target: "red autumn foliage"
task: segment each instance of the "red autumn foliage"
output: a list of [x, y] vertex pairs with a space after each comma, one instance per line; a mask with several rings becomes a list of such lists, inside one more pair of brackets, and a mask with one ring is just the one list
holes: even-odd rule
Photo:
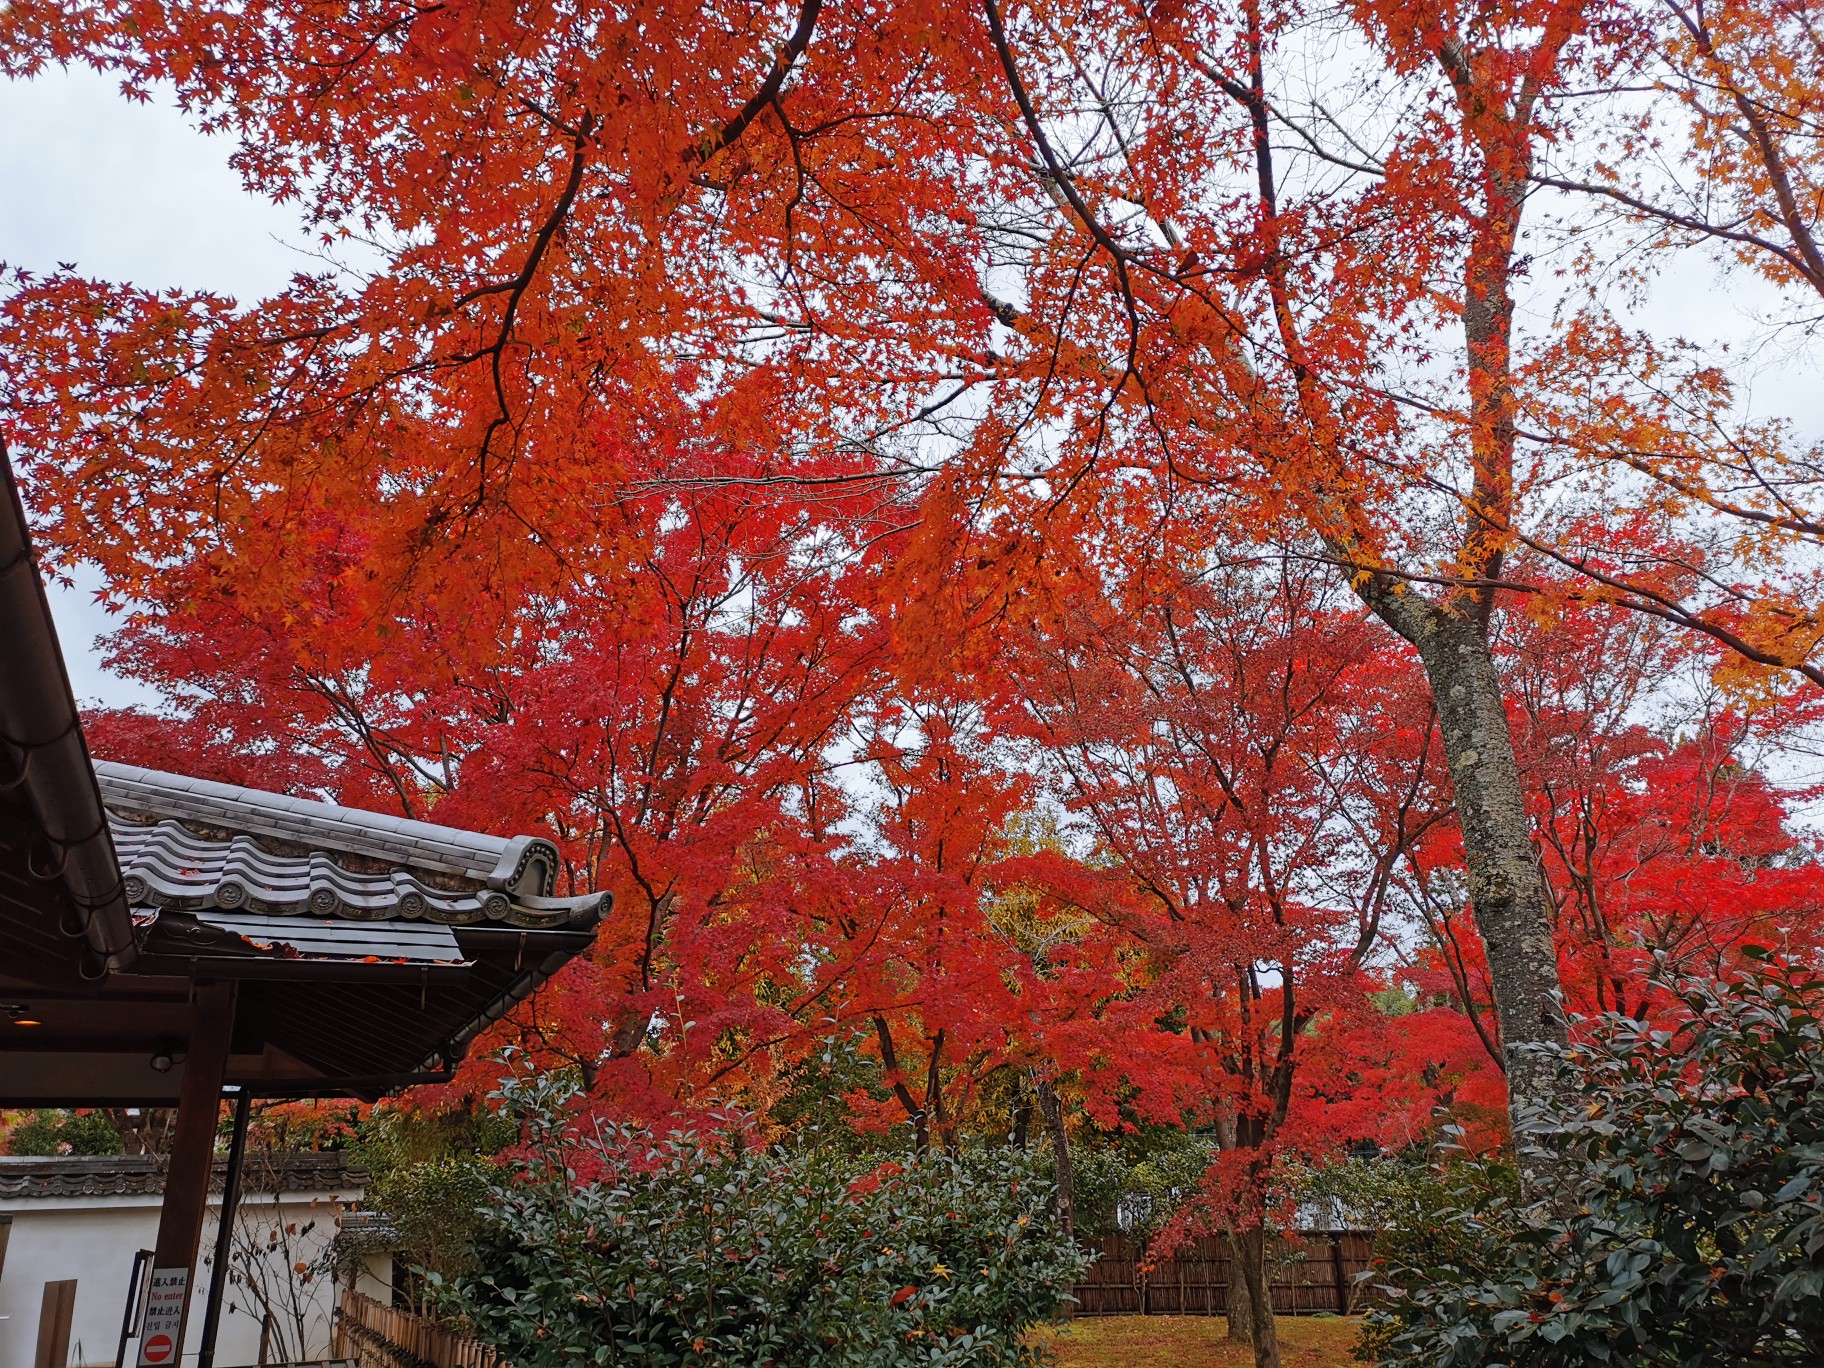
[[[1819, 293], [1816, 40], [1793, 7], [1739, 0], [1699, 11], [1541, 0], [1496, 7], [1358, 0], [1326, 15], [1282, 3], [574, 4], [17, 0], [0, 13], [0, 73], [80, 61], [117, 73], [135, 96], [170, 85], [258, 193], [297, 204], [327, 250], [359, 240], [373, 269], [304, 274], [266, 301], [15, 272], [0, 305], [1, 434], [21, 464], [52, 561], [95, 560], [127, 621], [116, 659], [172, 699], [172, 715], [96, 718], [100, 752], [482, 828], [554, 832], [573, 885], [612, 888], [618, 906], [596, 949], [497, 1030], [544, 1062], [576, 1066], [600, 1107], [643, 1120], [776, 1103], [835, 1044], [874, 1070], [846, 1094], [849, 1119], [946, 1143], [1032, 1090], [1074, 1125], [1207, 1124], [1224, 1139], [1214, 1190], [1247, 1225], [1277, 1154], [1422, 1139], [1441, 1104], [1494, 1140], [1507, 1067], [1521, 1095], [1544, 1085], [1503, 1047], [1562, 1037], [1553, 1005], [1639, 1008], [1649, 958], [1720, 970], [1753, 941], [1817, 953], [1819, 879], [1759, 750], [1815, 720], [1778, 672], [1822, 682], [1817, 451], [1746, 407], [1733, 358], [1652, 333], [1604, 295], [1617, 271], [1648, 277], [1671, 243], [1719, 244], [1801, 301]], [[1375, 993], [1412, 989], [1417, 1010], [1390, 1020]], [[1569, 250], [1593, 203], [1620, 219]]]

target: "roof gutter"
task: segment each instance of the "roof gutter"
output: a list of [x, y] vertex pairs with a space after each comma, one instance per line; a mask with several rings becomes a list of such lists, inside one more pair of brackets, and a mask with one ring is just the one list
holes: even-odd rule
[[0, 787], [21, 794], [48, 846], [48, 866], [32, 873], [61, 883], [75, 909], [77, 923], [61, 929], [88, 942], [83, 974], [94, 979], [131, 965], [137, 955], [129, 908], [101, 797], [32, 547], [27, 522], [4, 444], [0, 440], [0, 479], [5, 487], [0, 500], [0, 639], [7, 647], [0, 655]]

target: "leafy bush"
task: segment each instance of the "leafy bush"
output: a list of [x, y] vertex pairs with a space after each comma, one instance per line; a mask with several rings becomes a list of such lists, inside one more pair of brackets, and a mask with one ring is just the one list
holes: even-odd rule
[[[1498, 1204], [1512, 1205], [1519, 1193], [1517, 1168], [1508, 1156], [1474, 1156], [1455, 1144], [1461, 1132], [1449, 1127], [1451, 1141], [1430, 1151], [1419, 1149], [1343, 1160], [1302, 1174], [1295, 1190], [1300, 1201], [1321, 1205], [1338, 1226], [1374, 1232], [1371, 1256], [1375, 1269], [1365, 1281], [1385, 1285], [1387, 1270], [1394, 1270], [1401, 1284], [1419, 1288], [1463, 1280], [1465, 1269], [1480, 1269], [1487, 1260], [1486, 1231], [1476, 1223], [1445, 1218], [1457, 1210], [1487, 1211]], [[1402, 1324], [1396, 1317], [1374, 1316], [1364, 1326], [1355, 1354], [1362, 1362], [1380, 1362]]]
[[551, 1078], [520, 1078], [507, 1085], [506, 1101], [527, 1127], [529, 1142], [510, 1176], [489, 1187], [468, 1273], [436, 1281], [476, 1335], [519, 1368], [582, 1364], [743, 1365], [812, 1368], [1030, 1364], [1037, 1354], [1020, 1342], [1029, 1326], [1055, 1316], [1087, 1259], [1050, 1221], [1050, 1193], [1023, 1156], [1003, 1149], [881, 1163], [805, 1147], [754, 1149], [736, 1131], [650, 1140], [628, 1126], [571, 1123], [572, 1090]]
[[[1460, 1208], [1483, 1209], [1493, 1202], [1511, 1202], [1518, 1194], [1517, 1169], [1506, 1156], [1474, 1156], [1460, 1146], [1461, 1128], [1447, 1127], [1444, 1145], [1351, 1156], [1319, 1165], [1289, 1165], [1288, 1182], [1295, 1202], [1315, 1210], [1317, 1226], [1370, 1232], [1372, 1269], [1399, 1269], [1402, 1280], [1423, 1286], [1460, 1277], [1460, 1268], [1480, 1266], [1487, 1256], [1479, 1234], [1439, 1215]], [[1389, 1338], [1386, 1318], [1366, 1325], [1355, 1356], [1363, 1362], [1378, 1362]], [[1384, 1277], [1373, 1271], [1359, 1277], [1370, 1284], [1384, 1283]]]
[[1321, 1208], [1320, 1224], [1375, 1233], [1377, 1254], [1403, 1264], [1418, 1261], [1426, 1250], [1442, 1255], [1453, 1233], [1438, 1229], [1436, 1215], [1444, 1206], [1463, 1205], [1457, 1198], [1470, 1190], [1479, 1194], [1477, 1203], [1518, 1196], [1518, 1172], [1510, 1157], [1502, 1155], [1477, 1156], [1460, 1147], [1461, 1128], [1445, 1126], [1446, 1141], [1443, 1145], [1344, 1158], [1320, 1166], [1292, 1170], [1291, 1187], [1295, 1201]]
[[65, 1155], [90, 1156], [121, 1155], [125, 1146], [118, 1132], [106, 1116], [98, 1112], [68, 1112], [53, 1110], [39, 1110], [11, 1128], [7, 1136], [7, 1150], [11, 1155], [45, 1157]]
[[[1196, 1199], [1205, 1173], [1214, 1157], [1214, 1144], [1208, 1137], [1165, 1126], [1144, 1124], [1127, 1133], [1109, 1136], [1090, 1134], [1072, 1145], [1075, 1188], [1075, 1217], [1078, 1230], [1093, 1237], [1120, 1232], [1142, 1241], [1152, 1238], [1187, 1202]], [[1048, 1148], [1036, 1160], [1049, 1176], [1053, 1158]]]
[[1681, 1008], [1667, 1029], [1609, 1016], [1569, 1057], [1573, 1100], [1554, 1112], [1525, 1119], [1522, 1138], [1556, 1152], [1574, 1176], [1576, 1213], [1568, 1222], [1515, 1202], [1462, 1191], [1438, 1225], [1448, 1258], [1389, 1269], [1404, 1296], [1376, 1320], [1383, 1364], [1430, 1368], [1579, 1364], [1737, 1366], [1819, 1364], [1824, 1330], [1824, 979], [1812, 970], [1770, 966], [1723, 982], [1677, 984]]
[[375, 1107], [360, 1127], [356, 1153], [371, 1173], [364, 1197], [365, 1208], [388, 1219], [405, 1266], [401, 1280], [407, 1292], [416, 1292], [416, 1280], [428, 1272], [447, 1277], [468, 1268], [475, 1233], [490, 1185], [499, 1175], [499, 1164], [491, 1156], [513, 1144], [518, 1132], [511, 1120], [472, 1105], [446, 1111], [423, 1111], [385, 1105]]

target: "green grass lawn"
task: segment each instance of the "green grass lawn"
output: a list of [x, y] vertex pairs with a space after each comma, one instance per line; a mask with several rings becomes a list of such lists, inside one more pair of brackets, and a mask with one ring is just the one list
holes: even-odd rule
[[[1038, 1340], [1054, 1347], [1057, 1368], [1244, 1368], [1253, 1363], [1252, 1350], [1226, 1341], [1226, 1321], [1216, 1317], [1129, 1316], [1082, 1318], [1057, 1331], [1040, 1332]], [[1357, 1335], [1358, 1321], [1339, 1317], [1282, 1317], [1277, 1321], [1284, 1368], [1343, 1368], [1353, 1364], [1351, 1352]]]

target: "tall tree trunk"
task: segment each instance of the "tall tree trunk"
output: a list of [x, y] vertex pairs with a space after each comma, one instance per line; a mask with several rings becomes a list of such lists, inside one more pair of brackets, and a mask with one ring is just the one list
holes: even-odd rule
[[1035, 1080], [1035, 1090], [1042, 1113], [1047, 1123], [1054, 1159], [1056, 1198], [1060, 1229], [1066, 1236], [1074, 1236], [1074, 1171], [1063, 1105], [1051, 1082], [1041, 1077]]
[[1254, 1339], [1252, 1303], [1249, 1296], [1246, 1279], [1243, 1275], [1236, 1237], [1232, 1231], [1230, 1235], [1231, 1256], [1227, 1292], [1227, 1340], [1239, 1344], [1252, 1344]]
[[1010, 1147], [1020, 1151], [1028, 1149], [1031, 1114], [1031, 1099], [1023, 1077], [1017, 1071], [1013, 1079], [1013, 1092], [1010, 1108], [1011, 1114]]
[[[1463, 844], [1473, 916], [1486, 949], [1512, 1114], [1550, 1100], [1556, 1088], [1553, 1059], [1537, 1047], [1561, 1047], [1568, 1041], [1553, 937], [1551, 899], [1533, 843], [1516, 752], [1484, 623], [1471, 613], [1453, 613], [1413, 592], [1371, 587], [1362, 591], [1371, 608], [1416, 647], [1431, 685], [1450, 772]], [[1562, 1190], [1554, 1161], [1522, 1147], [1522, 1188], [1535, 1200]]]
[[[1231, 1250], [1227, 1284], [1227, 1339], [1236, 1344], [1253, 1344], [1253, 1311], [1241, 1265], [1236, 1231], [1231, 1227], [1226, 1233]], [[1215, 1127], [1219, 1152], [1232, 1152], [1238, 1146], [1238, 1128], [1236, 1116], [1225, 1107], [1220, 1109], [1215, 1119]], [[1200, 1033], [1193, 1027], [1193, 1037], [1197, 1039]]]
[[912, 1094], [905, 1081], [898, 1059], [890, 1028], [884, 1017], [877, 1015], [873, 1018], [883, 1066], [893, 1093], [904, 1109], [913, 1128], [915, 1153], [922, 1159], [928, 1155], [930, 1146], [930, 1119], [927, 1111]]
[[1250, 1311], [1255, 1368], [1280, 1368], [1281, 1362], [1267, 1269], [1268, 1235], [1259, 1224], [1231, 1231], [1231, 1284], [1240, 1283], [1244, 1288]]
[[953, 1159], [960, 1153], [960, 1139], [956, 1121], [948, 1111], [940, 1064], [946, 1033], [941, 1028], [931, 1042], [925, 1092], [925, 1109], [936, 1128], [946, 1154]]

